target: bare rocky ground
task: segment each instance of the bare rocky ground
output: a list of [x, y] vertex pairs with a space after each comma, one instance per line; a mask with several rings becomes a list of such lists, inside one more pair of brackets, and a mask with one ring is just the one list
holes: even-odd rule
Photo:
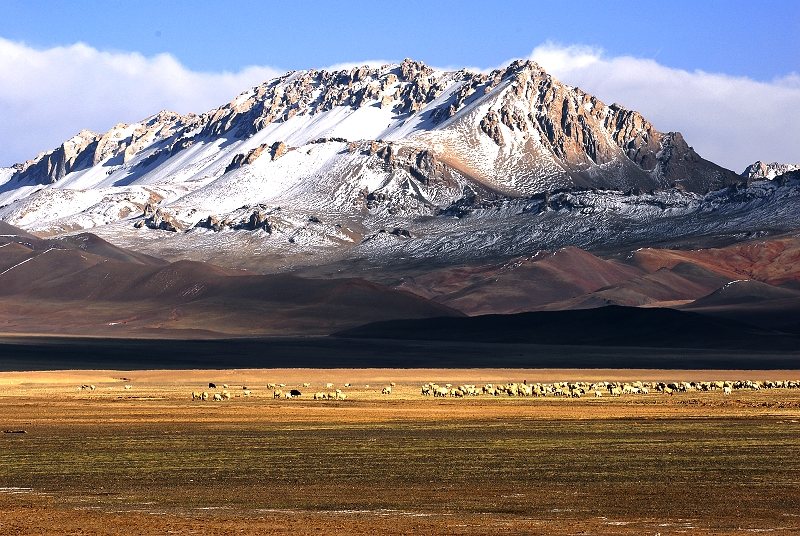
[[[796, 534], [800, 529], [800, 390], [781, 389], [750, 391], [634, 395], [580, 399], [485, 397], [440, 400], [420, 396], [419, 387], [427, 381], [459, 383], [566, 381], [798, 379], [800, 371], [526, 370], [273, 369], [269, 370], [145, 371], [73, 371], [0, 373], [0, 429], [16, 433], [0, 433], [0, 534], [353, 533], [477, 534], [504, 532], [526, 534]], [[192, 402], [191, 391], [220, 392], [226, 383], [233, 399], [221, 402]], [[303, 391], [295, 400], [274, 400], [269, 382]], [[349, 395], [345, 401], [314, 401], [313, 393], [338, 388]], [[390, 382], [395, 382], [391, 396], [380, 393]]]

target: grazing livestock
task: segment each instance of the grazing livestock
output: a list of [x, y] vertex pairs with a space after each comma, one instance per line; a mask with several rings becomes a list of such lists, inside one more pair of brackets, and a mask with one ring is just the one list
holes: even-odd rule
[[129, 390], [133, 387], [130, 385], [124, 385], [124, 388], [125, 390]]
[[302, 385], [302, 387], [307, 388], [311, 386], [312, 385], [308, 382], [304, 382]]
[[329, 382], [325, 384], [325, 388], [329, 389], [333, 387], [334, 384]]
[[244, 390], [242, 394], [244, 397], [248, 397], [251, 396], [251, 391], [249, 390]]
[[231, 393], [226, 390], [222, 392], [222, 398], [226, 400], [230, 400], [231, 398]]
[[273, 398], [276, 399], [280, 399], [283, 395], [283, 391], [279, 389], [277, 389], [273, 391]]
[[298, 397], [302, 395], [301, 391], [300, 391], [296, 389], [291, 389], [289, 392], [290, 397], [295, 398], [293, 397]]
[[213, 396], [213, 401], [222, 401], [222, 395], [218, 393], [215, 393]]
[[384, 395], [390, 395], [392, 392], [392, 388], [391, 386], [387, 386], [383, 388], [381, 392]]
[[268, 389], [273, 390], [276, 388], [276, 384], [274, 383], [268, 383], [267, 386]]
[[326, 400], [328, 397], [326, 393], [322, 392], [317, 392], [313, 394], [313, 399], [316, 400]]
[[202, 395], [202, 393], [198, 392], [192, 392], [192, 399], [193, 401], [198, 400], [203, 400]]
[[732, 394], [732, 388], [729, 386], [724, 386], [723, 389], [723, 395], [727, 396]]
[[209, 382], [208, 387], [210, 389], [216, 389], [216, 384], [212, 382]]

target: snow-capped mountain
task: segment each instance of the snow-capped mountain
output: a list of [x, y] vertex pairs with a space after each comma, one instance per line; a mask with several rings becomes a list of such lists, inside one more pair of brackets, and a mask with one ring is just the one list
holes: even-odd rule
[[775, 162], [769, 163], [765, 163], [760, 161], [756, 161], [745, 169], [741, 175], [749, 180], [771, 180], [786, 173], [800, 169], [800, 164], [788, 164]]
[[[590, 248], [610, 241], [657, 239], [712, 230], [747, 234], [761, 229], [750, 214], [761, 209], [779, 228], [794, 215], [794, 202], [780, 202], [797, 195], [795, 182], [738, 188], [745, 179], [700, 157], [677, 132], [660, 133], [638, 113], [616, 104], [607, 105], [582, 91], [559, 82], [531, 61], [519, 61], [487, 74], [464, 71], [444, 72], [407, 59], [400, 64], [332, 72], [315, 70], [291, 72], [244, 92], [229, 103], [201, 115], [158, 114], [134, 125], [119, 124], [104, 135], [83, 131], [54, 150], [0, 173], [0, 218], [30, 230], [58, 235], [88, 228], [115, 243], [168, 256], [187, 255], [235, 265], [231, 258], [279, 255], [285, 266], [351, 256], [374, 258], [488, 254], [518, 255], [532, 249], [573, 244]], [[778, 210], [760, 208], [775, 202], [782, 207]]]

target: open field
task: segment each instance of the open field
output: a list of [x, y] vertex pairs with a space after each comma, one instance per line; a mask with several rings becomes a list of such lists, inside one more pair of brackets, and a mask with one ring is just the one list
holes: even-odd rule
[[[799, 379], [800, 371], [520, 370], [483, 369], [421, 370], [363, 369], [287, 370], [95, 371], [0, 373], [0, 429], [27, 433], [0, 433], [0, 534], [330, 533], [565, 534], [794, 534], [800, 532], [800, 390], [735, 391], [728, 397], [716, 391], [576, 399], [488, 397], [437, 399], [422, 397], [418, 390], [424, 382], [585, 381]], [[233, 399], [221, 402], [192, 402], [190, 392], [206, 390], [209, 381], [228, 384]], [[328, 382], [348, 393], [346, 401], [314, 401], [310, 396]], [[274, 400], [266, 386], [271, 381], [304, 391], [298, 400]], [[396, 381], [391, 395], [380, 395], [381, 387]], [[95, 385], [95, 390], [77, 388], [82, 384]], [[253, 393], [243, 397], [243, 384]]]

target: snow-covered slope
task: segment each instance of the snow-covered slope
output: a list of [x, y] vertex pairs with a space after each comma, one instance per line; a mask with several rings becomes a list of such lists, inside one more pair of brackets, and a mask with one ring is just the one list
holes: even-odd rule
[[[547, 208], [560, 195], [592, 198], [593, 213], [618, 213], [635, 222], [651, 222], [701, 209], [707, 194], [743, 180], [739, 176], [699, 157], [678, 133], [661, 134], [639, 114], [615, 104], [607, 105], [579, 89], [562, 84], [533, 63], [520, 61], [488, 74], [437, 71], [419, 62], [406, 60], [400, 64], [333, 72], [312, 70], [292, 72], [248, 90], [225, 105], [201, 115], [182, 116], [165, 111], [132, 125], [119, 124], [104, 135], [83, 131], [58, 148], [0, 174], [0, 218], [30, 230], [58, 234], [92, 227], [98, 234], [137, 249], [157, 249], [193, 255], [228, 250], [250, 255], [278, 252], [288, 259], [292, 254], [375, 255], [388, 248], [417, 256], [439, 255], [442, 251], [506, 250], [532, 247], [559, 209]], [[586, 231], [580, 215], [572, 214], [552, 229], [562, 242], [602, 240], [608, 229]]]
[[771, 180], [779, 176], [792, 171], [800, 170], [800, 164], [788, 164], [775, 162], [769, 163], [765, 163], [760, 161], [756, 161], [745, 169], [741, 175], [747, 179], [752, 180], [762, 180], [764, 179]]

